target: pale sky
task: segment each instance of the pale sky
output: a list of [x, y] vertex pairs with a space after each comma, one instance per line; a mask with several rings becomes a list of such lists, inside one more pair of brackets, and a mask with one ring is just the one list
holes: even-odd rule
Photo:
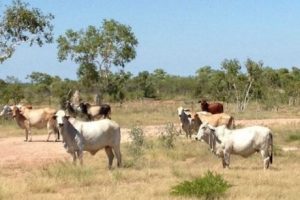
[[[40, 8], [44, 14], [51, 13], [56, 17], [53, 21], [55, 38], [63, 34], [70, 28], [76, 31], [83, 29], [90, 25], [100, 27], [104, 19], [114, 19], [131, 27], [139, 42], [136, 59], [125, 66], [125, 71], [129, 71], [134, 74], [146, 70], [150, 72], [158, 68], [164, 69], [167, 73], [182, 76], [195, 75], [196, 70], [208, 64], [216, 69], [220, 69], [220, 63], [225, 59], [238, 59], [242, 64], [249, 58], [258, 61], [262, 60], [266, 66], [277, 68], [281, 67], [290, 68], [294, 66], [300, 67], [300, 1], [292, 0], [192, 0], [185, 1], [181, 0], [55, 0], [27, 0], [31, 7]], [[58, 62], [57, 55], [57, 43], [40, 47], [29, 47], [26, 43], [19, 46], [12, 58], [0, 65], [0, 78], [4, 79], [8, 76], [14, 76], [25, 82], [25, 77], [33, 72], [41, 72], [59, 76], [63, 78], [76, 79], [77, 64], [70, 61]], [[0, 0], [0, 13], [2, 13], [6, 5], [10, 5], [12, 1]]]

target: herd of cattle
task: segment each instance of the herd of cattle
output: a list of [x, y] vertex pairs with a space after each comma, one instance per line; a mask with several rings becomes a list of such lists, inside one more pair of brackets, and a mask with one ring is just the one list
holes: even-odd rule
[[205, 101], [198, 101], [201, 105], [202, 111], [200, 112], [193, 113], [188, 109], [181, 107], [178, 108], [178, 114], [181, 124], [181, 128], [186, 134], [186, 136], [191, 138], [192, 134], [196, 134], [195, 139], [205, 141], [209, 146], [211, 151], [216, 155], [222, 159], [223, 168], [229, 167], [231, 154], [239, 155], [245, 157], [249, 156], [256, 152], [260, 152], [262, 156], [264, 169], [267, 169], [272, 162], [273, 158], [273, 136], [271, 131], [269, 128], [261, 126], [252, 126], [244, 128], [236, 129], [233, 117], [223, 112], [223, 105], [219, 103], [215, 103], [209, 104]]
[[[12, 116], [20, 127], [25, 130], [25, 141], [32, 141], [31, 127], [40, 128], [47, 128], [48, 133], [47, 140], [48, 142], [52, 133], [56, 135], [55, 141], [59, 141], [61, 133], [64, 147], [73, 157], [73, 162], [76, 163], [77, 158], [82, 164], [83, 151], [87, 151], [94, 155], [100, 150], [104, 148], [108, 159], [110, 169], [115, 155], [117, 159], [117, 167], [121, 166], [122, 162], [120, 147], [121, 135], [119, 125], [111, 119], [111, 107], [107, 104], [97, 105], [93, 105], [83, 102], [76, 104], [67, 101], [64, 110], [57, 110], [50, 108], [45, 108], [33, 109], [32, 106], [18, 105], [9, 106], [5, 104], [0, 116]], [[204, 100], [200, 101], [202, 111], [193, 113], [188, 109], [181, 107], [177, 109], [182, 129], [186, 134], [186, 138], [191, 138], [195, 134], [195, 139], [205, 141], [209, 146], [211, 151], [216, 155], [222, 159], [223, 168], [229, 167], [230, 159], [230, 154], [242, 155], [240, 156], [247, 157], [256, 152], [260, 152], [262, 156], [264, 169], [267, 169], [272, 162], [273, 152], [273, 137], [270, 129], [262, 126], [253, 126], [239, 129], [235, 129], [235, 125], [233, 117], [223, 112], [223, 105], [219, 103], [208, 103]]]

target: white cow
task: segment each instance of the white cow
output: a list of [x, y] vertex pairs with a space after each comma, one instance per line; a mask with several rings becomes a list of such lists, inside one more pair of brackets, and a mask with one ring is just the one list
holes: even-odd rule
[[114, 156], [115, 153], [117, 160], [117, 166], [120, 167], [121, 163], [120, 140], [121, 140], [120, 127], [117, 123], [111, 120], [106, 119], [95, 121], [86, 122], [77, 120], [74, 118], [69, 118], [63, 110], [59, 110], [56, 114], [56, 119], [66, 147], [68, 153], [72, 154], [74, 163], [76, 162], [77, 156], [82, 164], [82, 151], [87, 151], [94, 155], [101, 149], [105, 148], [106, 153], [109, 161], [109, 168], [111, 168]]
[[192, 133], [196, 133], [197, 131], [194, 126], [193, 119], [192, 120], [191, 115], [192, 115], [189, 109], [185, 109], [182, 107], [178, 107], [177, 110], [179, 119], [181, 123], [181, 128], [186, 134], [187, 139], [189, 137], [191, 138]]
[[195, 140], [199, 140], [203, 139], [210, 147], [212, 151], [218, 156], [222, 158], [223, 167], [229, 167], [230, 161], [230, 155], [233, 154], [240, 155], [244, 157], [247, 157], [256, 152], [260, 152], [263, 159], [264, 169], [268, 169], [270, 162], [272, 165], [273, 149], [273, 138], [271, 130], [269, 128], [261, 126], [254, 126], [238, 129], [232, 130], [228, 129], [224, 126], [214, 127], [207, 123], [203, 123], [200, 127], [197, 135]]
[[3, 109], [0, 114], [0, 117], [2, 117], [2, 116], [6, 119], [12, 118], [12, 110], [13, 106], [5, 105], [4, 104]]

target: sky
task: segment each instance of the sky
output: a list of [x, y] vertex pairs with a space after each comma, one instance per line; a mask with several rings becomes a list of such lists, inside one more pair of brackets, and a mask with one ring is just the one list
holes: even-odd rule
[[[22, 0], [30, 4], [30, 7], [38, 8], [45, 14], [51, 13], [56, 17], [53, 21], [55, 38], [65, 33], [68, 28], [76, 31], [86, 28], [90, 25], [100, 27], [104, 19], [113, 19], [131, 27], [139, 43], [136, 49], [136, 58], [125, 66], [125, 71], [129, 71], [135, 75], [144, 70], [151, 72], [158, 68], [165, 70], [168, 74], [184, 76], [195, 75], [198, 69], [208, 65], [215, 69], [220, 69], [221, 62], [225, 59], [238, 59], [243, 65], [248, 57], [255, 61], [263, 61], [265, 66], [276, 68], [283, 68], [300, 67], [300, 1], [296, 0], [192, 0], [185, 1], [181, 0], [78, 0]], [[57, 58], [57, 43], [47, 44], [42, 47], [31, 47], [27, 44], [21, 44], [11, 58], [0, 64], [0, 78], [5, 80], [7, 76], [14, 76], [23, 81], [28, 81], [25, 77], [33, 72], [40, 72], [75, 80], [77, 77], [76, 73], [78, 65], [70, 60], [59, 62]], [[11, 5], [12, 1], [0, 0], [0, 16], [6, 5]]]

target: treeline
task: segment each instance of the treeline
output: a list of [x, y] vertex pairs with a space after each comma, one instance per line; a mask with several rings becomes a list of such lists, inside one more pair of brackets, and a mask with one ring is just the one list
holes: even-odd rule
[[[50, 104], [59, 103], [62, 105], [70, 96], [70, 91], [79, 90], [86, 101], [93, 101], [94, 95], [98, 93], [103, 101], [114, 102], [121, 102], [145, 98], [164, 99], [187, 99], [204, 98], [211, 101], [221, 101], [235, 104], [238, 110], [242, 111], [246, 109], [249, 102], [255, 101], [265, 105], [265, 108], [275, 108], [281, 104], [298, 104], [300, 88], [300, 70], [296, 67], [275, 69], [271, 67], [264, 66], [262, 62], [258, 62], [248, 59], [243, 63], [235, 59], [225, 59], [218, 69], [208, 66], [201, 67], [197, 70], [195, 75], [186, 77], [170, 75], [162, 69], [157, 69], [152, 72], [144, 71], [134, 75], [129, 72], [120, 71], [115, 73], [110, 72], [106, 74], [106, 78], [90, 78], [86, 77], [87, 73], [83, 77], [78, 72], [78, 80], [61, 79], [59, 76], [51, 76], [45, 73], [35, 72], [27, 76], [27, 83], [22, 83], [14, 77], [7, 77], [6, 80], [0, 80], [0, 100], [1, 104], [25, 102], [35, 104]], [[97, 74], [88, 74], [97, 77]]]

